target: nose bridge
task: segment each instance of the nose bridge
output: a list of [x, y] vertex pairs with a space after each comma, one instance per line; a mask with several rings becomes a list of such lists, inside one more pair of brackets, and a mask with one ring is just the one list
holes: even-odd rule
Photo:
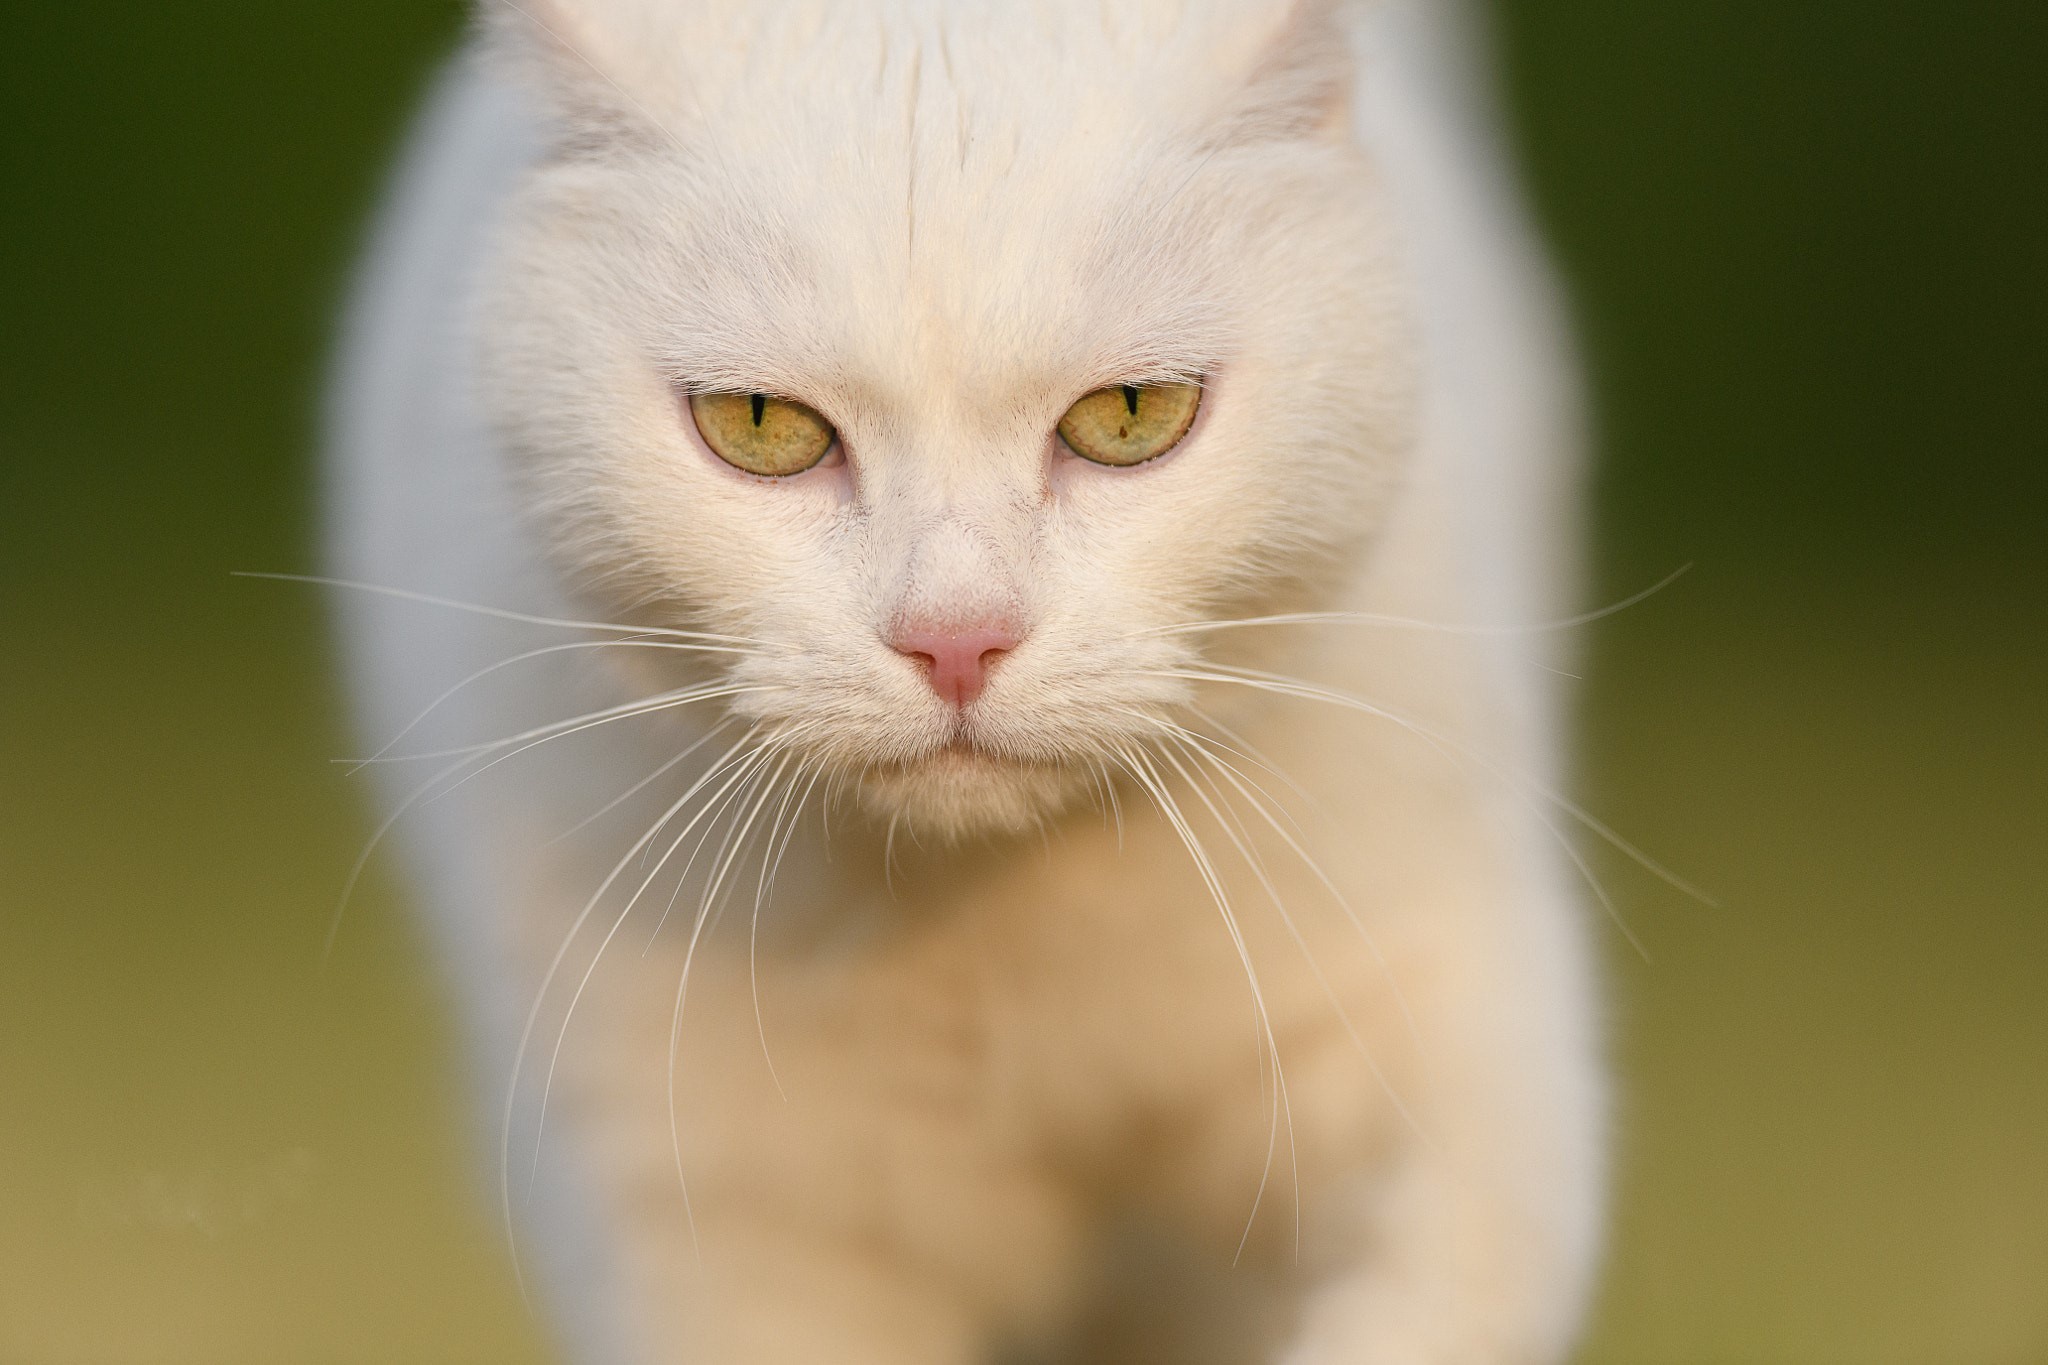
[[1007, 432], [988, 431], [966, 421], [939, 422], [892, 450], [887, 461], [891, 495], [913, 494], [928, 514], [958, 517], [985, 524], [997, 522], [1018, 505], [1027, 504], [1039, 490], [1042, 478], [1041, 463]]
[[896, 587], [892, 616], [935, 626], [950, 626], [1015, 617], [1021, 589], [1019, 557], [1013, 534], [982, 506], [943, 506], [910, 537]]
[[975, 443], [939, 439], [897, 452], [888, 483], [875, 489], [874, 525], [886, 550], [877, 556], [881, 606], [889, 620], [940, 627], [1018, 618], [1030, 522], [1028, 490], [1020, 487], [1017, 463]]

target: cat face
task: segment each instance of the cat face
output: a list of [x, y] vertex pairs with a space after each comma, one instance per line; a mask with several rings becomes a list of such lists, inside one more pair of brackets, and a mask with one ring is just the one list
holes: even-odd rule
[[[1410, 350], [1371, 179], [1343, 132], [1341, 36], [1312, 10], [1278, 18], [1241, 6], [1125, 14], [1109, 29], [1099, 6], [1003, 6], [937, 23], [830, 6], [679, 6], [559, 0], [501, 18], [497, 40], [551, 111], [556, 149], [527, 181], [484, 278], [485, 402], [567, 576], [608, 611], [745, 638], [748, 652], [729, 658], [734, 712], [846, 775], [874, 810], [950, 833], [1028, 822], [1078, 789], [1098, 763], [1186, 702], [1194, 638], [1165, 627], [1303, 602], [1380, 519], [1408, 436]], [[1103, 441], [1141, 457], [1150, 449], [1117, 418], [1116, 402], [1186, 431], [1158, 458], [1105, 463]]]

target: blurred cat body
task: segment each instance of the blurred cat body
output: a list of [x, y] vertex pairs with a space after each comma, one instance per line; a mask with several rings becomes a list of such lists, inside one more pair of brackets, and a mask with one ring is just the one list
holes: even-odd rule
[[[1413, 623], [1530, 624], [1569, 608], [1577, 471], [1566, 348], [1439, 8], [1393, 4], [1354, 21], [1319, 4], [901, 5], [531, 0], [486, 11], [475, 47], [443, 80], [397, 183], [348, 326], [334, 406], [330, 554], [336, 576], [498, 612], [346, 590], [338, 601], [363, 733], [457, 760], [435, 784], [412, 762], [380, 765], [406, 867], [464, 1008], [509, 1224], [529, 1282], [577, 1362], [978, 1362], [993, 1355], [1100, 1361], [1535, 1362], [1560, 1359], [1581, 1313], [1600, 1227], [1603, 1106], [1588, 946], [1542, 803], [1558, 747], [1544, 635]], [[722, 464], [691, 422], [689, 392], [776, 394], [810, 405], [837, 429], [836, 459], [772, 480]], [[1200, 380], [1196, 425], [1167, 456], [1124, 470], [1080, 460], [1052, 434], [1066, 407], [1093, 389]], [[969, 699], [937, 689], [904, 631], [993, 626], [1005, 641]]]

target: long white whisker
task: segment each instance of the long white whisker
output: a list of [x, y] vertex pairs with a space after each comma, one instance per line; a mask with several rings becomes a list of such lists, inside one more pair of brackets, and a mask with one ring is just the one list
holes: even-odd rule
[[510, 1141], [521, 1072], [545, 998], [571, 946], [609, 888], [644, 847], [658, 836], [659, 832], [753, 737], [752, 732], [742, 736], [692, 784], [618, 861], [575, 918], [548, 966], [523, 1027], [506, 1096], [500, 1134], [499, 1171], [501, 1215], [513, 1270], [524, 1297], [524, 1281], [513, 1218], [510, 1182]]
[[[1226, 814], [1227, 801], [1222, 803], [1219, 790], [1216, 801], [1169, 747], [1161, 746], [1159, 753], [1210, 815], [1260, 885], [1345, 1029], [1371, 1065], [1371, 1056], [1342, 1002], [1294, 920], [1243, 825], [1232, 809]], [[1289, 1135], [1290, 1163], [1293, 1182], [1295, 1251], [1299, 1256], [1301, 1211], [1298, 1161], [1290, 1122]], [[1276, 1048], [1275, 1064], [1277, 1076], [1278, 1060]]]
[[[1331, 897], [1359, 936], [1391, 990], [1410, 1037], [1419, 1048], [1421, 1041], [1419, 1028], [1390, 963], [1356, 909], [1315, 858], [1310, 855], [1297, 837], [1306, 835], [1290, 817], [1293, 831], [1284, 826], [1272, 808], [1279, 804], [1272, 795], [1213, 748], [1212, 743], [1196, 733], [1169, 720], [1133, 710], [1126, 713], [1158, 726], [1203, 756], [1253, 808]], [[1268, 770], [1286, 778], [1269, 764], [1263, 764]]]
[[901, 811], [892, 811], [885, 835], [883, 865], [885, 889], [893, 900], [895, 896], [893, 881], [894, 851], [897, 832], [901, 819]]
[[695, 1245], [696, 1232], [688, 1195], [686, 1174], [684, 1169], [677, 1107], [676, 1082], [682, 1021], [690, 975], [695, 955], [725, 878], [744, 843], [746, 831], [758, 815], [772, 788], [764, 788], [762, 797], [755, 802], [739, 829], [739, 841], [731, 843], [731, 851], [715, 869], [702, 900], [683, 959], [672, 1015], [667, 1068], [667, 1102], [673, 1161]]
[[1320, 804], [1313, 794], [1306, 791], [1264, 753], [1238, 732], [1198, 707], [1187, 705], [1184, 710], [1215, 732], [1229, 745], [1234, 753], [1276, 777], [1308, 805], [1320, 809]]
[[[673, 889], [640, 951], [640, 957], [647, 957], [659, 941], [661, 933], [688, 886], [690, 874], [715, 832], [715, 822], [730, 811], [744, 804], [752, 795], [755, 781], [775, 755], [771, 742], [762, 744], [749, 758], [745, 767], [707, 801], [706, 808], [701, 812], [703, 828], [678, 874]], [[712, 866], [722, 856], [731, 836], [731, 827], [729, 823], [718, 849], [711, 857]]]
[[[383, 757], [440, 707], [470, 686], [494, 673], [523, 662], [558, 653], [609, 648], [649, 648], [678, 651], [751, 655], [758, 651], [736, 646], [690, 644], [630, 637], [622, 639], [566, 642], [525, 651], [476, 671], [441, 693], [367, 758], [353, 761], [352, 773]], [[405, 757], [425, 757], [429, 755], [411, 755]]]
[[1197, 621], [1150, 628], [1135, 632], [1124, 638], [1141, 638], [1201, 633], [1232, 628], [1290, 624], [1362, 624], [1467, 636], [1490, 637], [1530, 635], [1578, 628], [1616, 614], [1656, 595], [1694, 567], [1687, 563], [1651, 586], [1607, 606], [1556, 621], [1522, 625], [1492, 626], [1434, 622], [1396, 615], [1362, 612], [1308, 612], [1282, 613], [1246, 618]]
[[1514, 772], [1459, 741], [1407, 717], [1359, 697], [1282, 676], [1217, 663], [1208, 670], [1156, 670], [1155, 676], [1240, 685], [1357, 710], [1400, 726], [1442, 750], [1447, 749], [1472, 762], [1515, 789], [1550, 802], [1667, 884], [1710, 908], [1718, 904], [1713, 898], [1657, 861], [1559, 793], [1539, 781]]
[[[551, 1053], [542, 1090], [539, 1116], [536, 1123], [534, 1139], [534, 1165], [537, 1170], [548, 1102], [561, 1053], [576, 1009], [605, 952], [645, 892], [693, 829], [714, 807], [720, 795], [758, 769], [761, 750], [756, 750], [738, 762], [726, 783], [678, 833], [617, 914], [579, 980], [565, 1012]], [[681, 875], [687, 877], [687, 865]]]
[[[1263, 859], [1253, 844], [1241, 821], [1211, 780], [1208, 791], [1171, 748], [1161, 744], [1158, 751], [1201, 803], [1235, 849], [1273, 904], [1287, 931], [1317, 978], [1348, 1032], [1356, 1033], [1346, 1012], [1327, 980], [1268, 873]], [[1298, 1160], [1293, 1151], [1292, 1131], [1290, 1126], [1290, 1154], [1295, 1186], [1295, 1230], [1297, 1256], [1299, 1251], [1300, 1217]]]
[[652, 772], [581, 820], [549, 839], [543, 847], [549, 847], [572, 837], [627, 802], [672, 770], [714, 737], [727, 730], [736, 722], [736, 718], [728, 715], [715, 723], [697, 740], [676, 755], [665, 761]]
[[780, 1081], [768, 1044], [759, 987], [758, 959], [759, 923], [764, 904], [772, 898], [774, 885], [788, 847], [795, 834], [810, 796], [824, 770], [824, 762], [811, 763], [808, 781], [804, 776], [804, 765], [800, 765], [789, 784], [788, 792], [794, 793], [798, 782], [805, 781], [801, 794], [795, 797], [794, 810], [777, 843], [776, 831], [782, 824], [785, 812], [790, 810], [790, 798], [787, 793], [770, 829], [769, 848], [764, 853], [763, 876], [758, 886], [749, 935], [749, 976], [758, 1035], [765, 1062], [779, 1095], [787, 1102], [787, 1093]]
[[[1399, 984], [1373, 938], [1346, 899], [1314, 859], [1292, 838], [1267, 806], [1221, 758], [1206, 749], [1198, 738], [1184, 731], [1171, 737], [1192, 756], [1205, 760], [1235, 788], [1327, 890], [1356, 929], [1389, 985], [1412, 1038], [1419, 1044], [1419, 1032]], [[1418, 1136], [1427, 1137], [1426, 1131], [1385, 1072], [1358, 1030], [1286, 908], [1254, 850], [1249, 847], [1251, 836], [1233, 812], [1231, 821], [1242, 838], [1232, 837], [1282, 918], [1286, 928], [1383, 1091], [1399, 1115]], [[1176, 762], [1175, 767], [1198, 796], [1202, 795], [1192, 776]], [[1222, 815], [1203, 797], [1213, 816], [1222, 824]], [[1228, 804], [1211, 779], [1210, 785], [1218, 800]]]
[[770, 684], [740, 685], [722, 681], [689, 685], [558, 720], [517, 734], [463, 746], [384, 757], [372, 757], [342, 760], [357, 766], [385, 765], [454, 757], [479, 757], [513, 746], [534, 744], [608, 723], [710, 699], [778, 689]]
[[770, 759], [782, 759], [772, 770], [766, 762], [756, 772], [736, 801], [732, 803], [733, 816], [711, 862], [712, 879], [707, 885], [699, 914], [715, 910], [707, 926], [700, 918], [698, 929], [714, 928], [722, 917], [727, 898], [719, 894], [726, 879], [737, 865], [751, 840], [754, 821], [773, 798], [777, 785], [789, 762], [786, 747], [772, 741]]
[[1101, 763], [1102, 783], [1117, 832], [1118, 846], [1120, 853], [1124, 845], [1125, 833], [1124, 819], [1113, 773], [1109, 769], [1107, 763]]
[[1100, 760], [1091, 755], [1083, 760], [1091, 794], [1102, 821], [1103, 828], [1107, 830], [1113, 827], [1117, 830], [1119, 853], [1122, 848], [1122, 836], [1120, 821], [1112, 825], [1112, 787], [1106, 780], [1104, 770]]
[[[1221, 739], [1202, 735], [1165, 717], [1127, 707], [1121, 709], [1123, 713], [1186, 744], [1193, 744], [1209, 761], [1224, 764], [1223, 754], [1228, 754], [1276, 776], [1298, 795], [1313, 804], [1313, 799], [1266, 758], [1232, 742], [1230, 736]], [[1298, 833], [1304, 833], [1292, 812], [1240, 769], [1231, 763], [1230, 770], [1241, 776], [1283, 815]], [[1208, 724], [1215, 724], [1190, 706], [1189, 712]]]
[[[777, 755], [786, 751], [792, 742], [820, 728], [823, 722], [810, 721], [779, 729], [764, 741], [758, 752], [761, 762], [749, 776], [749, 780], [744, 787], [722, 789], [710, 818], [714, 819], [726, 809], [743, 807], [753, 796], [755, 789], [754, 780]], [[651, 951], [686, 887], [688, 875], [710, 839], [712, 827], [708, 822], [679, 876], [675, 887], [641, 953], [644, 958]], [[710, 862], [715, 867], [730, 847], [734, 829], [730, 824]]]
[[1286, 1112], [1290, 1149], [1293, 1143], [1291, 1112], [1277, 1040], [1249, 948], [1230, 905], [1228, 894], [1206, 851], [1157, 772], [1141, 753], [1119, 748], [1114, 752], [1178, 834], [1221, 916], [1247, 978], [1257, 1022], [1274, 1072], [1274, 1090], [1267, 1156], [1234, 1260], [1242, 1257], [1269, 1181], [1276, 1153], [1282, 1111]]
[[[1636, 863], [1682, 893], [1711, 908], [1718, 903], [1704, 891], [1673, 872], [1559, 792], [1532, 778], [1509, 770], [1455, 738], [1433, 730], [1410, 717], [1404, 716], [1347, 694], [1311, 687], [1325, 700], [1359, 706], [1403, 726], [1417, 734], [1452, 748], [1501, 779], [1553, 804]], [[1265, 681], [1301, 687], [1297, 680], [1226, 665], [1217, 665], [1220, 671]]]
[[1274, 676], [1235, 670], [1228, 672], [1189, 675], [1205, 681], [1237, 684], [1284, 695], [1338, 705], [1389, 721], [1414, 735], [1455, 765], [1461, 758], [1473, 763], [1504, 783], [1554, 838], [1583, 877], [1623, 937], [1645, 961], [1650, 960], [1646, 949], [1561, 829], [1543, 813], [1527, 785], [1474, 751], [1394, 712], [1352, 696]]
[[718, 689], [658, 695], [657, 699], [635, 703], [577, 719], [580, 723], [561, 722], [528, 734], [540, 734], [540, 738], [482, 764], [446, 786], [440, 785], [460, 770], [505, 743], [512, 743], [523, 736], [465, 753], [435, 773], [401, 801], [376, 828], [353, 863], [345, 879], [322, 944], [321, 961], [331, 956], [348, 905], [372, 856], [392, 829], [418, 804], [446, 797], [492, 768], [547, 741], [616, 720], [677, 708], [699, 701], [736, 694], [732, 690]]
[[541, 616], [392, 587], [324, 576], [274, 572], [234, 571], [230, 576], [253, 579], [299, 583], [357, 591], [420, 604], [452, 609], [492, 618], [551, 628], [593, 630], [625, 635], [658, 635], [671, 638], [763, 647], [768, 647], [765, 642], [748, 638], [695, 631]]

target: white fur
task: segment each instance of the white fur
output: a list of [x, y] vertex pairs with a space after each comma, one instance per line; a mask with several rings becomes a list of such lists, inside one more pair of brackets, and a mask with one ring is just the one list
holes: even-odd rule
[[[553, 626], [348, 589], [338, 596], [364, 735], [425, 753], [531, 732], [534, 744], [485, 750], [412, 805], [435, 760], [379, 765], [413, 879], [463, 1001], [520, 1262], [578, 1362], [980, 1362], [999, 1349], [1082, 1360], [1555, 1361], [1579, 1318], [1599, 1229], [1603, 1116], [1588, 954], [1554, 837], [1555, 723], [1541, 635], [1433, 630], [1365, 620], [1174, 631], [1185, 624], [1309, 610], [1494, 626], [1543, 620], [1571, 598], [1576, 470], [1565, 348], [1445, 12], [1409, 4], [1375, 12], [1355, 37], [1320, 4], [683, 4], [670, 0], [525, 0], [494, 8], [432, 102], [397, 185], [350, 320], [334, 412], [331, 561], [337, 577], [538, 617], [626, 624], [649, 634]], [[811, 403], [841, 431], [847, 463], [774, 483], [736, 473], [705, 450], [677, 397], [686, 388], [776, 392]], [[1197, 428], [1159, 463], [1112, 471], [1063, 454], [1050, 433], [1068, 403], [1104, 383], [1204, 378]], [[882, 637], [905, 614], [939, 621], [1005, 614], [1026, 632], [960, 723]], [[538, 727], [679, 688], [727, 683], [730, 693], [549, 736]], [[1307, 680], [1326, 694], [1187, 678], [1220, 665]], [[1201, 734], [1227, 770], [1174, 746], [1166, 724]]]

